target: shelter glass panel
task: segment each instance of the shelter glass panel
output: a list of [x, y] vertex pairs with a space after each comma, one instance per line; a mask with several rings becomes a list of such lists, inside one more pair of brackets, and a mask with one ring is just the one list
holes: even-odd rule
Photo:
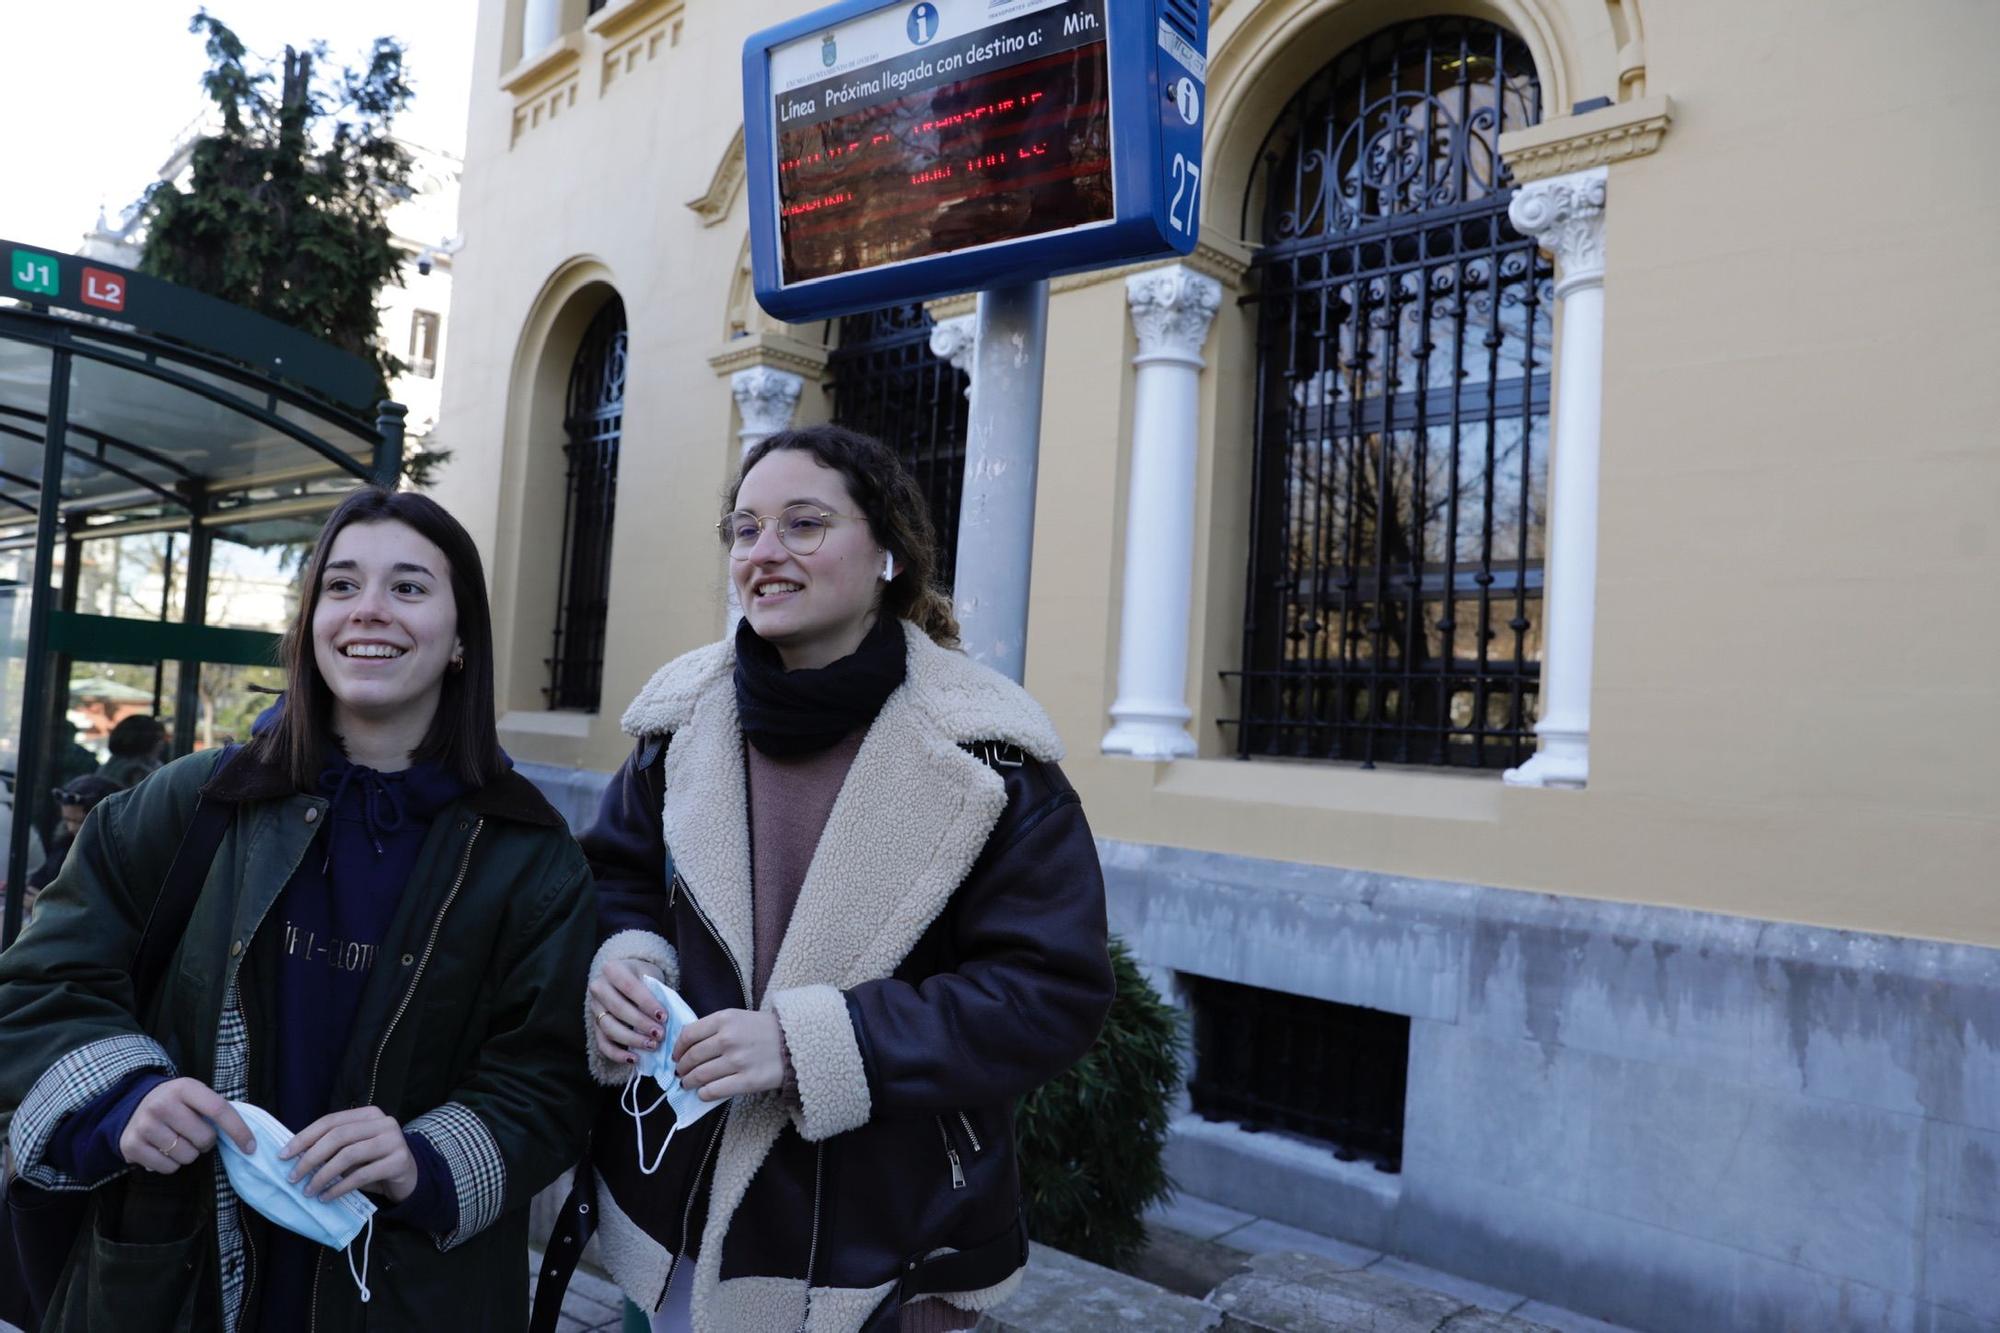
[[1479, 768], [1510, 767], [1530, 755], [1540, 673], [1553, 268], [1506, 218], [1513, 185], [1496, 147], [1500, 134], [1538, 121], [1541, 95], [1525, 45], [1494, 25], [1463, 18], [1431, 18], [1388, 28], [1343, 53], [1297, 92], [1269, 135], [1244, 211], [1265, 242], [1253, 266], [1259, 329], [1251, 542], [1244, 636], [1234, 731], [1239, 755]]

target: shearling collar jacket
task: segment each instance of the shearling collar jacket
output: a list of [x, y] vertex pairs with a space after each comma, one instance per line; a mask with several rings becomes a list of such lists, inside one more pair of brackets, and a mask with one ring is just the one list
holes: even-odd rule
[[[639, 1172], [633, 1123], [614, 1107], [599, 1118], [594, 1137], [601, 1256], [629, 1296], [657, 1311], [677, 1262], [696, 1262], [693, 1308], [697, 1333], [785, 1329], [852, 1333], [871, 1321], [912, 1261], [990, 1243], [1016, 1228], [1020, 1205], [1013, 1130], [1014, 1103], [1088, 1051], [1112, 999], [1101, 871], [1080, 803], [1056, 764], [1061, 746], [1046, 715], [1019, 687], [905, 624], [909, 673], [870, 726], [826, 823], [762, 1001], [779, 1018], [798, 1082], [796, 1105], [774, 1093], [739, 1098], [674, 1137], [657, 1174]], [[639, 741], [583, 840], [599, 885], [602, 934], [595, 969], [614, 958], [654, 962], [698, 1013], [749, 1007], [753, 914], [745, 757], [732, 684], [733, 644], [725, 640], [665, 666], [629, 708], [624, 728]], [[971, 1310], [994, 1306], [1018, 1285], [1019, 1273], [946, 1299]], [[627, 1077], [592, 1055], [593, 1072], [608, 1085]], [[648, 1128], [649, 1153], [667, 1128], [665, 1120]]]

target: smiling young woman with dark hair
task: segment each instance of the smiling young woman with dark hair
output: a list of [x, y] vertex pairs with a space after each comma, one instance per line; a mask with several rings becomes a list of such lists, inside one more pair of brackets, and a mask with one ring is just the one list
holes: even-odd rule
[[[590, 1084], [570, 1042], [594, 934], [589, 870], [561, 819], [501, 753], [494, 732], [491, 623], [478, 551], [461, 526], [427, 497], [369, 489], [345, 499], [320, 532], [282, 652], [292, 688], [241, 753], [198, 753], [92, 810], [30, 927], [0, 960], [0, 1109], [11, 1111], [10, 1141], [22, 1179], [46, 1190], [90, 1190], [89, 1221], [55, 1291], [46, 1328], [414, 1330], [524, 1326], [527, 1202], [577, 1156], [585, 1134]], [[248, 1207], [217, 1137], [274, 1157], [281, 1191], [303, 1206], [365, 1192], [377, 1206], [371, 1241], [342, 1255]], [[211, 802], [230, 816], [193, 903], [157, 992], [135, 998], [129, 973], [176, 851]], [[232, 1102], [257, 1107], [297, 1133], [261, 1147]]]

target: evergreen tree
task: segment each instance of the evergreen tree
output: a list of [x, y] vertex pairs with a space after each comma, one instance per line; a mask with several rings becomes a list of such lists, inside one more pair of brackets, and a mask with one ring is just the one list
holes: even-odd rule
[[[344, 68], [327, 76], [327, 46], [286, 47], [281, 70], [252, 56], [229, 27], [202, 8], [188, 30], [205, 36], [209, 67], [202, 86], [222, 115], [218, 132], [201, 137], [192, 147], [188, 188], [161, 181], [145, 197], [148, 224], [141, 270], [265, 315], [369, 361], [377, 367], [379, 398], [402, 365], [379, 344], [377, 300], [386, 283], [401, 284], [401, 257], [392, 240], [386, 214], [407, 194], [411, 158], [390, 136], [394, 118], [410, 101], [402, 48], [393, 38], [377, 38], [364, 70]], [[449, 454], [431, 451], [405, 454], [404, 472], [422, 485]]]

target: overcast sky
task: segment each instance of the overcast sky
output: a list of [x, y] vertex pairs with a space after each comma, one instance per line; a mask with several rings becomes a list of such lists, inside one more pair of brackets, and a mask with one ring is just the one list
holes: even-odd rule
[[[206, 108], [199, 81], [206, 66], [202, 39], [186, 30], [198, 0], [47, 0], [6, 6], [7, 74], [0, 82], [0, 124], [7, 125], [7, 159], [0, 171], [0, 237], [72, 251], [104, 205], [112, 218], [144, 190], [169, 154], [178, 133]], [[469, 0], [214, 0], [210, 11], [236, 30], [253, 53], [278, 57], [285, 45], [325, 40], [335, 63], [360, 65], [375, 36], [392, 35], [406, 43], [408, 77], [416, 93], [409, 112], [396, 123], [400, 137], [462, 154], [475, 4]]]

